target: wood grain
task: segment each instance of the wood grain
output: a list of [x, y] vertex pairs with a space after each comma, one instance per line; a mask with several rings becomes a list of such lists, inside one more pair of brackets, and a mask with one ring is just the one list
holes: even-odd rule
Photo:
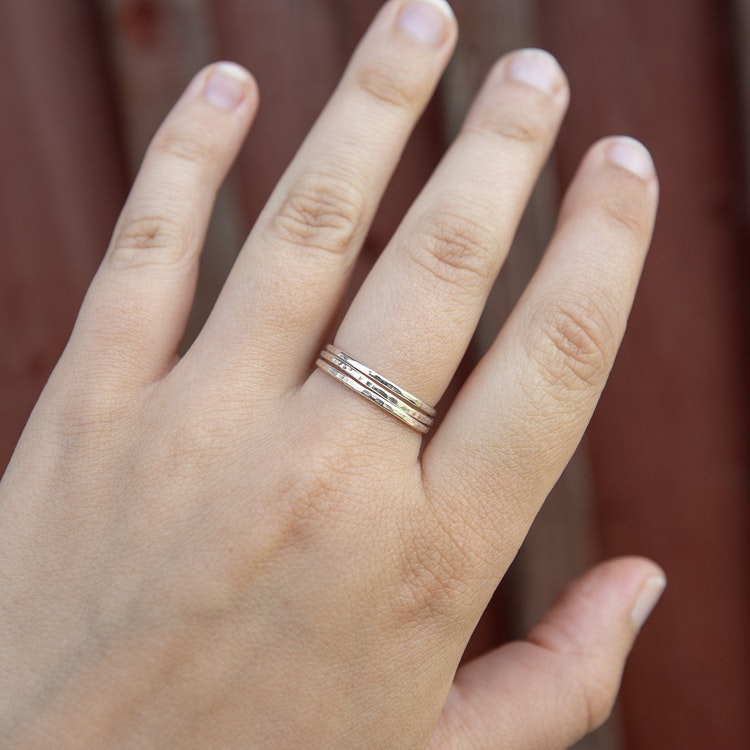
[[86, 287], [103, 253], [124, 194], [125, 179], [107, 67], [96, 15], [84, 0], [53, 3], [12, 1], [0, 3], [0, 225], [4, 229], [0, 262], [0, 470], [4, 468], [29, 413], [68, 336]]
[[[653, 150], [662, 181], [662, 203], [656, 235], [624, 346], [583, 449], [554, 492], [512, 571], [505, 597], [492, 603], [470, 647], [475, 654], [523, 631], [562, 584], [595, 557], [634, 552], [652, 556], [666, 567], [671, 585], [641, 637], [625, 675], [621, 720], [579, 746], [590, 749], [745, 748], [750, 731], [750, 596], [748, 471], [749, 264], [747, 254], [750, 160], [750, 2], [693, 0], [528, 1], [454, 0], [463, 38], [445, 84], [419, 124], [367, 241], [358, 277], [363, 276], [436, 164], [492, 60], [513, 47], [542, 43], [558, 56], [572, 81], [572, 107], [552, 164], [536, 193], [462, 372], [484, 351], [534, 268], [551, 228], [559, 196], [588, 145], [603, 135], [622, 131], [642, 138]], [[218, 205], [208, 239], [189, 340], [201, 326], [254, 218], [333, 88], [380, 0], [68, 0], [64, 3], [5, 0], [0, 5], [0, 220], [3, 231], [0, 276], [0, 465], [4, 466], [29, 411], [66, 340], [88, 281], [97, 266], [133, 174], [156, 127], [193, 73], [212, 59], [233, 59], [251, 68], [261, 85], [261, 113]]]

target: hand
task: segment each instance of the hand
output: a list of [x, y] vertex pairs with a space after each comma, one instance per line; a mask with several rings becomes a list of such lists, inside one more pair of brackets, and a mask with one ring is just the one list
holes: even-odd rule
[[244, 247], [204, 330], [183, 358], [176, 355], [194, 289], [199, 253], [214, 196], [249, 127], [257, 106], [256, 86], [246, 72], [229, 64], [211, 66], [196, 77], [155, 136], [66, 349], [23, 434], [0, 489], [0, 741], [4, 748], [285, 748], [563, 748], [602, 721], [610, 711], [627, 651], [664, 584], [654, 564], [634, 558], [604, 564], [577, 582], [522, 642], [507, 645], [455, 672], [469, 635], [586, 426], [616, 354], [652, 230], [658, 184], [644, 148], [626, 139], [603, 140], [589, 151], [567, 196], [547, 255], [501, 333], [424, 446], [421, 435], [313, 366], [319, 349], [329, 340], [429, 403], [437, 403], [455, 373], [567, 105], [565, 76], [547, 54], [530, 50], [505, 57], [492, 70], [460, 134], [367, 278], [334, 336], [331, 328], [359, 248], [406, 140], [448, 60], [457, 32], [440, 1], [386, 3], [357, 51], [339, 87], [275, 191]]

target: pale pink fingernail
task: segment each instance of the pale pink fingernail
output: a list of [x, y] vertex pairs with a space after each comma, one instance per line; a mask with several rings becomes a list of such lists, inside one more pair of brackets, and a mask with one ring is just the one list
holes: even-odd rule
[[638, 141], [629, 137], [623, 136], [612, 140], [607, 149], [607, 156], [610, 162], [628, 171], [644, 180], [650, 180], [655, 174], [655, 167], [651, 156], [646, 148]]
[[246, 70], [237, 64], [229, 62], [223, 62], [215, 65], [208, 78], [203, 93], [205, 99], [213, 105], [221, 109], [229, 111], [236, 109], [248, 93], [251, 79]]
[[401, 29], [405, 31], [418, 41], [428, 46], [438, 48], [447, 39], [450, 28], [454, 21], [454, 16], [450, 5], [444, 0], [412, 0], [401, 11], [398, 18], [398, 23]]
[[555, 58], [546, 51], [538, 49], [527, 49], [517, 52], [512, 56], [506, 69], [506, 73], [512, 80], [529, 85], [543, 93], [551, 95], [555, 93], [566, 83], [560, 67]]
[[648, 618], [664, 592], [667, 582], [665, 577], [660, 575], [650, 577], [646, 580], [641, 590], [634, 606], [631, 612], [631, 618], [636, 628], [640, 630]]

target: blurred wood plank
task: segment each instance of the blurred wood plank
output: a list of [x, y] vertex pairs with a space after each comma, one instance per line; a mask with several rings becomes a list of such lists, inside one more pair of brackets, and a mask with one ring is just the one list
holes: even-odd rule
[[[454, 0], [463, 39], [444, 88], [418, 127], [368, 240], [365, 257], [371, 263], [431, 171], [493, 58], [510, 48], [543, 42], [560, 58], [572, 81], [573, 105], [552, 172], [545, 176], [492, 298], [469, 357], [475, 357], [488, 345], [535, 265], [552, 225], [560, 180], [567, 183], [584, 149], [601, 134], [626, 131], [644, 139], [655, 153], [664, 188], [657, 236], [621, 356], [589, 434], [589, 443], [553, 493], [512, 571], [511, 600], [495, 600], [472, 645], [476, 651], [493, 646], [509, 631], [522, 631], [546, 605], [557, 589], [596, 553], [644, 552], [663, 562], [670, 577], [670, 589], [636, 648], [624, 681], [624, 716], [628, 748], [745, 748], [749, 734], [748, 571], [747, 363], [747, 230], [748, 168], [738, 154], [750, 155], [750, 140], [739, 131], [738, 62], [744, 71], [745, 133], [749, 132], [750, 2], [709, 3], [704, 0], [581, 2]], [[0, 261], [0, 466], [4, 465], [28, 413], [66, 338], [86, 285], [105, 248], [128, 182], [161, 119], [196, 69], [218, 56], [243, 62], [258, 76], [262, 94], [261, 112], [232, 184], [220, 199], [209, 237], [191, 336], [205, 317], [249, 226], [332, 89], [380, 0], [65, 0], [3, 0], [0, 6], [0, 217], [6, 235]], [[612, 727], [580, 747], [611, 750], [618, 744]], [[599, 544], [590, 534], [592, 491], [598, 512]], [[108, 33], [105, 39], [95, 9], [102, 11]], [[730, 32], [731, 8], [739, 25]]]
[[103, 253], [124, 194], [125, 182], [107, 71], [96, 17], [86, 0], [51, 3], [38, 0], [6, 0], [0, 4], [0, 166], [0, 224], [3, 228], [3, 245], [0, 260], [0, 468], [4, 467], [29, 413], [68, 336], [87, 285]]
[[746, 253], [742, 199], [744, 189], [727, 4], [677, 0], [615, 0], [605, 4], [592, 0], [568, 4], [539, 0], [540, 17], [548, 44], [563, 62], [572, 81], [574, 100], [559, 152], [562, 178], [569, 179], [588, 142], [610, 132], [626, 132], [642, 139], [652, 148], [662, 181], [662, 203], [654, 243], [619, 360], [589, 432], [602, 547], [607, 554], [643, 552], [665, 565], [670, 582], [668, 591], [636, 647], [624, 681], [623, 696], [628, 746], [636, 750], [747, 748], [750, 695], [748, 683], [748, 543], [747, 382], [742, 363], [741, 311], [748, 294], [740, 260]]
[[131, 176], [135, 174], [152, 136], [192, 76], [211, 59], [212, 42], [205, 3], [201, 0], [95, 0], [99, 5], [108, 35], [107, 40], [114, 77], [115, 91], [120, 108], [121, 123]]
[[[734, 56], [734, 75], [739, 87], [739, 96], [741, 115], [742, 140], [744, 145], [744, 171], [746, 186], [750, 177], [750, 0], [730, 0], [730, 16]], [[746, 211], [750, 209], [746, 195]], [[745, 317], [746, 321], [750, 317], [749, 313]]]

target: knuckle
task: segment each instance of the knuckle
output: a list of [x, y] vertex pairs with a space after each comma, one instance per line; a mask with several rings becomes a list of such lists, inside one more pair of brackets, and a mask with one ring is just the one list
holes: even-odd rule
[[205, 165], [213, 163], [216, 157], [215, 149], [212, 144], [196, 135], [192, 135], [184, 132], [175, 133], [169, 132], [164, 132], [155, 140], [155, 147], [156, 151], [175, 160], [192, 164]]
[[624, 230], [627, 234], [632, 235], [639, 239], [648, 234], [648, 222], [637, 198], [626, 190], [619, 190], [606, 196], [598, 208], [605, 224], [619, 234]]
[[340, 514], [346, 515], [358, 501], [360, 480], [359, 465], [342, 457], [341, 451], [320, 445], [315, 445], [292, 453], [285, 463], [285, 469], [274, 489], [273, 496], [280, 498], [276, 514], [281, 521], [281, 537], [292, 542], [296, 539], [304, 539], [317, 534], [326, 534], [341, 521]]
[[178, 262], [185, 256], [191, 244], [191, 231], [185, 224], [165, 214], [148, 214], [126, 220], [119, 229], [114, 240], [114, 249], [111, 255], [112, 262], [119, 267], [136, 267], [144, 265], [166, 265]]
[[[63, 373], [57, 371], [53, 373], [51, 381], [66, 387], [48, 410], [49, 436], [48, 446], [56, 457], [60, 477], [77, 473], [74, 467], [84, 462], [93, 467], [111, 467], [119, 462], [124, 444], [135, 450], [134, 444], [128, 441], [131, 434], [132, 414], [138, 408], [137, 397], [133, 393], [112, 382], [111, 376], [103, 365], [93, 364], [83, 375], [78, 367], [75, 372]], [[40, 458], [50, 455], [49, 450], [40, 453]]]
[[489, 134], [507, 141], [523, 145], [544, 142], [550, 139], [553, 131], [553, 121], [548, 112], [538, 107], [504, 108], [484, 114], [471, 129], [480, 133]]
[[[528, 87], [523, 87], [523, 92], [510, 92], [506, 89], [507, 73], [505, 67], [505, 60], [499, 60], [488, 77], [504, 90], [502, 96], [497, 92], [491, 104], [483, 106], [474, 118], [469, 119], [469, 128], [507, 140], [525, 144], [550, 141], [559, 121], [561, 109], [559, 101], [552, 97], [542, 96]], [[565, 79], [561, 77], [561, 84], [564, 89], [567, 85]]]
[[300, 178], [286, 197], [282, 205], [273, 218], [271, 225], [275, 236], [300, 248], [326, 251], [336, 254], [344, 254], [358, 239], [363, 227], [362, 218], [365, 212], [365, 199], [363, 193], [347, 178], [325, 174], [309, 173]]
[[394, 607], [398, 619], [409, 623], [426, 619], [433, 622], [440, 623], [455, 621], [459, 610], [457, 604], [463, 589], [453, 563], [437, 545], [422, 545], [407, 556], [403, 566], [403, 576]]
[[390, 61], [381, 61], [365, 65], [355, 73], [355, 83], [360, 89], [380, 103], [404, 109], [412, 108], [420, 97], [421, 88], [418, 82], [409, 72], [407, 68], [398, 65]]
[[441, 282], [472, 292], [482, 289], [493, 279], [496, 272], [494, 254], [495, 238], [489, 229], [470, 219], [442, 213], [427, 217], [417, 241], [409, 245], [408, 250], [415, 263]]
[[566, 715], [570, 717], [569, 729], [571, 742], [579, 739], [595, 730], [605, 722], [612, 712], [619, 688], [623, 662], [612, 658], [612, 653], [593, 650], [577, 628], [564, 621], [544, 617], [527, 636], [528, 641], [548, 652], [547, 656], [551, 658], [550, 667], [569, 688], [562, 699]]
[[409, 523], [405, 535], [411, 539], [402, 551], [400, 583], [394, 605], [397, 619], [412, 624], [416, 621], [427, 621], [450, 630], [464, 628], [468, 623], [463, 614], [466, 593], [478, 580], [478, 568], [476, 556], [470, 553], [465, 536], [448, 527], [436, 514], [426, 519], [423, 515]]
[[511, 115], [495, 117], [490, 124], [491, 132], [506, 140], [523, 144], [532, 144], [544, 140], [547, 136], [550, 129], [547, 121], [529, 112], [525, 113], [516, 112]]
[[540, 367], [545, 380], [554, 388], [564, 387], [565, 392], [604, 386], [614, 355], [616, 338], [601, 307], [592, 301], [575, 300], [562, 303], [546, 308], [536, 316], [534, 340], [531, 354]]
[[574, 694], [580, 707], [577, 713], [581, 718], [580, 735], [583, 736], [596, 730], [608, 719], [613, 710], [619, 686], [619, 676], [614, 674], [607, 664], [594, 662], [580, 675], [576, 681]]
[[326, 499], [336, 491], [337, 483], [336, 476], [324, 460], [305, 458], [301, 458], [291, 465], [285, 473], [278, 489], [278, 494], [287, 508], [293, 509], [295, 516], [310, 516], [313, 510], [324, 503]]

